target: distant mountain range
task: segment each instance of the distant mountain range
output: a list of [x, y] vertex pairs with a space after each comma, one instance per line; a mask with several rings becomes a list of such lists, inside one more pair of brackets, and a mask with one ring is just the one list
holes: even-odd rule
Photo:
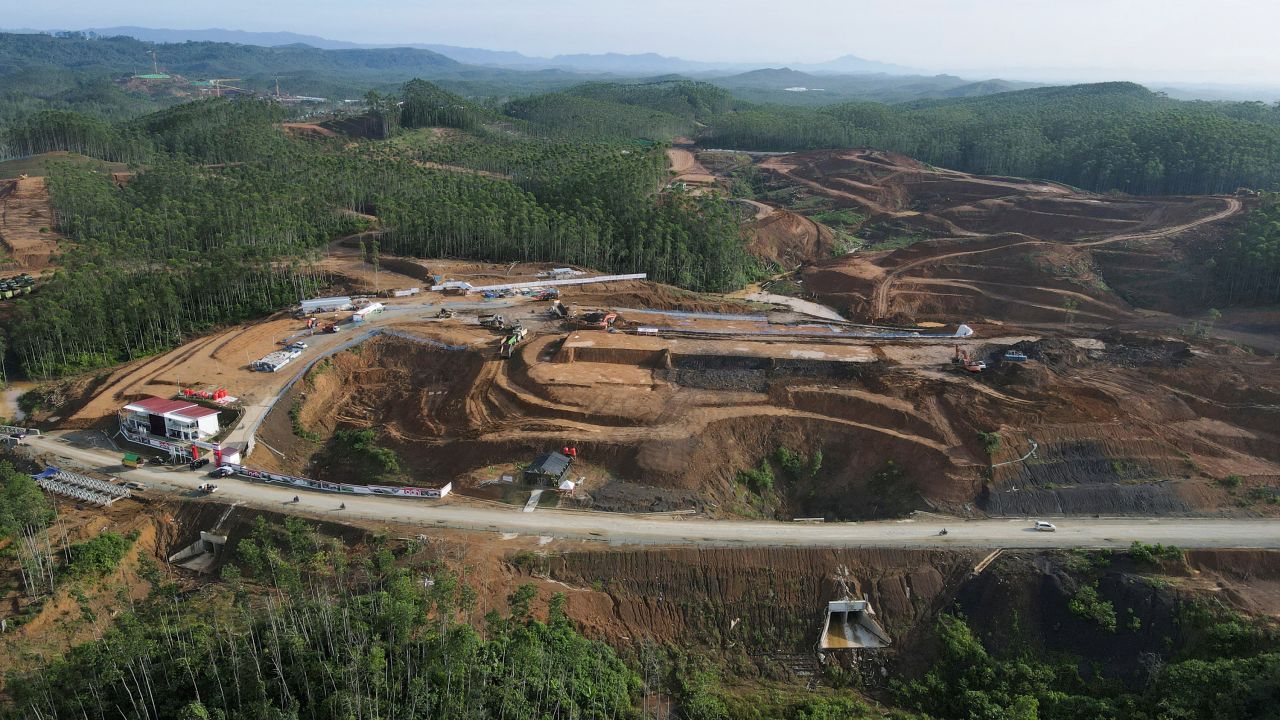
[[[550, 57], [527, 56], [522, 53], [430, 43], [384, 44], [363, 44], [289, 32], [259, 32], [213, 28], [190, 30], [147, 28], [134, 26], [116, 26], [82, 30], [100, 36], [126, 36], [141, 40], [164, 43], [199, 42], [223, 42], [270, 47], [301, 44], [320, 49], [340, 50], [406, 47], [432, 51], [462, 63], [524, 70], [555, 69], [593, 74], [646, 75], [675, 73], [706, 74], [721, 72], [738, 72], [760, 68], [770, 63], [713, 62], [689, 60], [652, 53], [630, 54], [613, 53], [595, 54], [563, 54]], [[864, 59], [851, 54], [823, 63], [793, 65], [796, 69], [815, 73], [915, 75], [920, 70]]]
[[951, 75], [893, 75], [885, 73], [863, 74], [823, 74], [804, 72], [791, 68], [766, 68], [728, 76], [714, 77], [705, 80], [730, 91], [736, 96], [746, 100], [760, 102], [779, 102], [804, 105], [819, 105], [851, 100], [868, 100], [891, 103], [928, 99], [972, 97], [1035, 87], [1036, 83], [1021, 83], [994, 79], [975, 82]]

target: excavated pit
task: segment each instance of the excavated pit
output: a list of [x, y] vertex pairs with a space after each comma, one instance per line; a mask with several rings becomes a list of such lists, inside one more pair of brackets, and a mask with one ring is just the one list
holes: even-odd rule
[[[696, 510], [710, 514], [851, 519], [894, 517], [915, 510], [1015, 516], [1069, 514], [1268, 514], [1274, 506], [1234, 498], [1214, 481], [1233, 472], [1264, 488], [1280, 479], [1280, 443], [1276, 443], [1274, 390], [1250, 404], [1234, 372], [1204, 383], [1206, 367], [1235, 363], [1254, 386], [1278, 376], [1274, 361], [1193, 352], [1185, 342], [1113, 334], [1078, 343], [1057, 340], [1018, 343], [1032, 359], [1024, 364], [996, 364], [980, 377], [950, 371], [947, 345], [937, 345], [940, 365], [920, 364], [921, 353], [862, 352], [854, 346], [823, 345], [822, 359], [795, 356], [798, 343], [708, 339], [672, 340], [578, 330], [566, 337], [541, 334], [524, 343], [510, 360], [499, 360], [486, 348], [455, 352], [394, 337], [380, 337], [323, 362], [277, 403], [258, 437], [271, 451], [255, 453], [255, 464], [332, 481], [367, 483], [374, 479], [329, 464], [315, 465], [337, 429], [374, 429], [379, 444], [397, 453], [402, 471], [377, 482], [412, 484], [453, 482], [461, 494], [549, 449], [578, 446], [587, 483], [564, 506], [621, 511]], [[774, 456], [782, 448], [808, 459], [822, 454], [820, 471], [784, 472]], [[770, 463], [774, 486], [763, 490], [745, 485], [742, 472]], [[992, 455], [981, 437], [1001, 437]], [[995, 357], [999, 345], [974, 350]], [[854, 361], [873, 357], [900, 357], [895, 361]]]

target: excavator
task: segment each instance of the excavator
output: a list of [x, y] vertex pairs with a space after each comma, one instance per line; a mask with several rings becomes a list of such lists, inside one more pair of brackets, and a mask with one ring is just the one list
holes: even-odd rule
[[972, 357], [968, 349], [963, 349], [957, 344], [955, 347], [955, 354], [952, 360], [952, 366], [962, 368], [966, 371], [973, 373], [979, 373], [986, 369], [986, 365], [985, 361]]
[[570, 322], [573, 326], [579, 329], [594, 329], [607, 330], [613, 325], [617, 318], [616, 312], [598, 310], [571, 317]]

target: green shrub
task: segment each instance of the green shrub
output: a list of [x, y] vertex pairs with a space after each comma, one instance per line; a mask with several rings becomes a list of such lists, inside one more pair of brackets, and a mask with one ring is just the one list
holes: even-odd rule
[[990, 456], [994, 456], [996, 452], [1000, 449], [1002, 440], [1001, 436], [996, 432], [990, 432], [978, 431], [978, 437], [982, 440], [985, 452]]
[[738, 481], [758, 494], [772, 490], [774, 483], [774, 475], [767, 459], [762, 461], [759, 467], [740, 471], [737, 474]]
[[1111, 602], [1101, 599], [1097, 591], [1096, 585], [1082, 585], [1077, 591], [1069, 602], [1068, 607], [1071, 612], [1080, 617], [1093, 621], [1105, 630], [1114, 633], [1117, 628], [1117, 619], [1115, 609]]
[[111, 532], [104, 532], [90, 540], [71, 546], [67, 552], [70, 559], [65, 569], [67, 574], [75, 578], [101, 577], [114, 569], [127, 553], [137, 537], [136, 533], [124, 536]]
[[360, 462], [368, 463], [382, 473], [397, 473], [401, 468], [395, 451], [376, 445], [376, 432], [372, 429], [340, 430], [334, 433], [332, 449], [339, 455]]
[[301, 401], [295, 401], [294, 405], [290, 408], [289, 413], [293, 433], [298, 437], [307, 441], [316, 443], [320, 442], [320, 436], [309, 430], [303, 426], [300, 419], [301, 405]]
[[785, 447], [780, 447], [775, 451], [774, 458], [785, 474], [794, 478], [800, 476], [803, 472], [805, 463], [803, 456]]
[[1154, 565], [1158, 564], [1163, 560], [1182, 560], [1182, 550], [1176, 546], [1165, 546], [1161, 544], [1148, 545], [1139, 541], [1134, 541], [1128, 550], [1129, 556], [1136, 562]]

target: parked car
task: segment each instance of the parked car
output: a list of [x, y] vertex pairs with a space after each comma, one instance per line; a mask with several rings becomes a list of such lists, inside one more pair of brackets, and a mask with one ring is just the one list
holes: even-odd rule
[[148, 489], [147, 485], [143, 483], [135, 481], [130, 481], [123, 484], [124, 487], [130, 490], [137, 491], [143, 491]]
[[307, 343], [301, 341], [292, 342], [288, 347], [299, 350], [304, 350], [309, 347]]
[[189, 463], [189, 468], [192, 470], [197, 470], [209, 464], [209, 458], [199, 458], [201, 459], [194, 460]]
[[210, 476], [215, 477], [227, 477], [234, 474], [237, 471], [232, 467], [228, 465], [223, 465], [216, 468], [209, 473]]
[[1035, 530], [1041, 532], [1055, 532], [1057, 528], [1054, 524], [1046, 521], [1036, 521], [1034, 527]]

